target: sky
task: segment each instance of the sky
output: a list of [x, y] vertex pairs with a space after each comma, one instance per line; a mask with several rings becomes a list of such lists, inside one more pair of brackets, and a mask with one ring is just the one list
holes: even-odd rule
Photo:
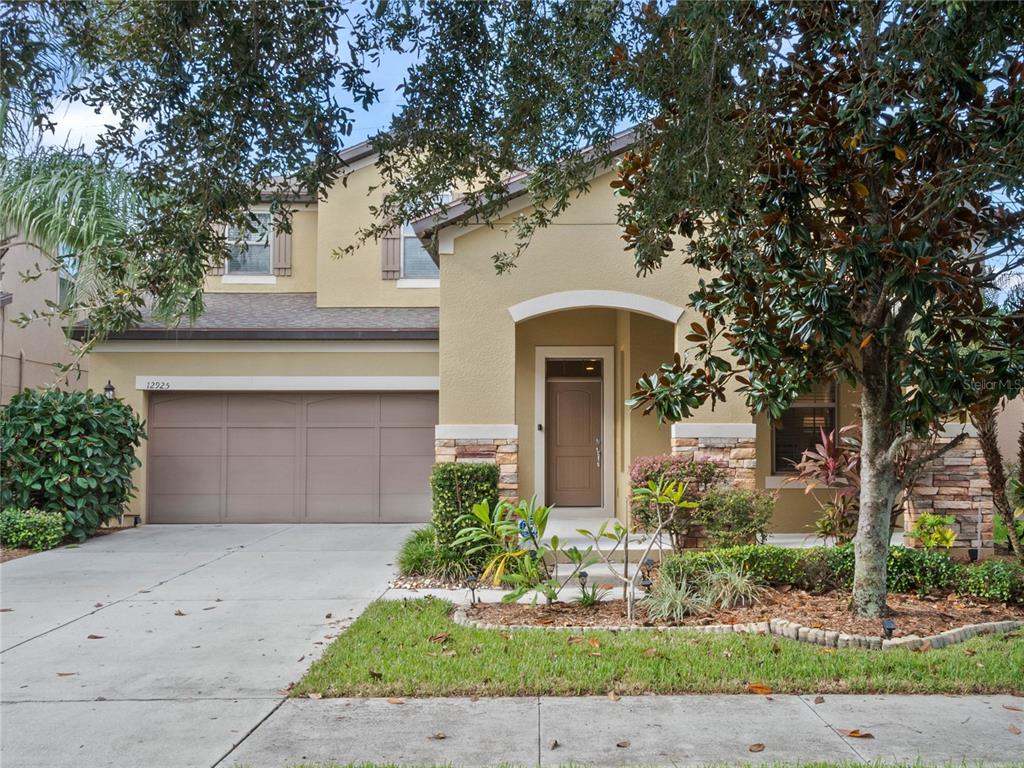
[[[401, 82], [409, 65], [414, 60], [411, 56], [391, 53], [383, 56], [378, 68], [368, 64], [371, 71], [370, 78], [376, 87], [381, 89], [380, 100], [366, 111], [349, 100], [339, 87], [334, 91], [344, 105], [354, 108], [353, 116], [355, 122], [352, 135], [346, 139], [346, 146], [356, 145], [389, 125], [391, 116], [400, 108], [402, 96], [396, 89]], [[93, 109], [76, 102], [59, 104], [53, 117], [57, 125], [56, 133], [44, 135], [43, 144], [60, 146], [66, 143], [70, 146], [82, 145], [86, 151], [93, 151], [97, 137], [103, 131], [104, 125], [112, 122], [113, 114], [108, 108], [97, 114]]]

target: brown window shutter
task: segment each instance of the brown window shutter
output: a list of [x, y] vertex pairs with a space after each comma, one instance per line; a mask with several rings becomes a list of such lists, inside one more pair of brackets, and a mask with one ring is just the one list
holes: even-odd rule
[[[218, 263], [214, 263], [209, 270], [209, 274], [215, 276], [223, 275], [225, 272], [225, 264], [222, 262]], [[213, 227], [214, 234], [219, 237], [224, 238], [226, 231], [226, 224], [218, 224]]]
[[272, 255], [272, 271], [275, 276], [291, 276], [292, 272], [292, 233], [280, 231], [276, 231], [273, 236]]
[[382, 280], [398, 280], [401, 276], [401, 228], [400, 226], [382, 238]]

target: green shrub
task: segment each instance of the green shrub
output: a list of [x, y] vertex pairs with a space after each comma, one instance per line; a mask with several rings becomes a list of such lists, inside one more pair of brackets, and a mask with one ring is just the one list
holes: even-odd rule
[[480, 502], [487, 502], [492, 509], [498, 502], [498, 489], [499, 471], [497, 465], [478, 463], [443, 463], [434, 466], [431, 478], [433, 525], [438, 549], [454, 551], [454, 543], [462, 526], [461, 518], [471, 513], [473, 505]]
[[35, 508], [64, 514], [66, 535], [81, 541], [110, 519], [122, 513], [126, 502], [133, 496], [132, 471], [141, 464], [134, 453], [145, 435], [142, 423], [130, 407], [119, 400], [109, 400], [97, 392], [65, 392], [54, 390], [26, 390], [13, 398], [0, 414], [0, 507]]
[[977, 565], [963, 567], [960, 572], [958, 588], [961, 593], [988, 600], [1010, 603], [1024, 603], [1024, 566], [1008, 561], [989, 560]]
[[[739, 565], [756, 581], [771, 586], [790, 586], [816, 593], [852, 588], [855, 559], [853, 545], [791, 549], [765, 545], [750, 545], [670, 555], [661, 566], [661, 577], [679, 585], [685, 579], [694, 584], [718, 560]], [[982, 599], [1024, 604], [1024, 567], [1012, 562], [991, 560], [977, 565], [959, 565], [942, 551], [893, 546], [890, 550], [887, 566], [887, 588], [894, 593], [918, 593], [955, 591]]]
[[703, 526], [705, 535], [710, 546], [721, 547], [761, 543], [767, 539], [767, 528], [774, 511], [775, 495], [765, 491], [729, 488], [711, 488], [699, 500], [699, 506], [695, 514], [695, 520]]
[[412, 532], [403, 544], [398, 557], [399, 574], [403, 576], [421, 576], [435, 578], [446, 581], [459, 581], [474, 573], [480, 572], [480, 557], [468, 557], [459, 552], [438, 546], [433, 526], [427, 526]]
[[430, 576], [436, 550], [435, 533], [432, 526], [426, 526], [415, 530], [406, 538], [399, 552], [398, 559], [399, 575], [404, 576]]
[[752, 605], [760, 600], [764, 590], [754, 577], [741, 565], [733, 561], [719, 560], [703, 575], [702, 584], [705, 597], [708, 603], [727, 610], [732, 608]]
[[661, 575], [656, 581], [650, 593], [644, 599], [648, 616], [652, 620], [679, 621], [688, 616], [703, 612], [708, 606], [706, 599], [696, 581], [684, 577], [678, 582]]
[[955, 588], [961, 566], [956, 563], [944, 552], [932, 549], [917, 549], [898, 546], [890, 548], [887, 566], [887, 581], [888, 589], [893, 592], [927, 594], [933, 591], [947, 591]]
[[[669, 454], [639, 457], [630, 466], [630, 483], [632, 489], [645, 488], [652, 482], [657, 483], [662, 480], [684, 484], [686, 488], [686, 500], [699, 501], [708, 490], [724, 482], [726, 475], [724, 468], [715, 462], [705, 461], [695, 461], [684, 454]], [[631, 517], [640, 528], [650, 531], [656, 524], [656, 514], [647, 500], [640, 498], [631, 498]]]
[[678, 584], [684, 578], [695, 579], [702, 572], [712, 569], [718, 561], [739, 564], [759, 583], [775, 586], [788, 584], [793, 585], [799, 584], [804, 572], [801, 563], [801, 550], [767, 545], [746, 545], [670, 555], [662, 564], [662, 574]]
[[11, 548], [25, 547], [38, 551], [51, 549], [59, 545], [64, 540], [64, 516], [58, 513], [45, 511], [33, 508], [23, 510], [11, 507], [3, 510], [0, 514], [0, 545]]

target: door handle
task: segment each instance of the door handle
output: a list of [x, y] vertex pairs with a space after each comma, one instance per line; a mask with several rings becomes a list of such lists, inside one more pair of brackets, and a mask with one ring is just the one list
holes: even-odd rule
[[599, 469], [601, 466], [601, 440], [598, 436], [595, 440], [596, 464]]

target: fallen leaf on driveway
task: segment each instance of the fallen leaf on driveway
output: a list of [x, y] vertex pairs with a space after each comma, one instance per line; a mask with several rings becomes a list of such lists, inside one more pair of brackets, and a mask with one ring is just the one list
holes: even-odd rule
[[320, 693], [309, 693], [307, 696], [309, 699], [318, 700], [322, 699], [322, 694]]
[[551, 739], [548, 746], [550, 750], [554, 750], [560, 746], [560, 743], [556, 740], [558, 739]]
[[607, 695], [608, 699], [613, 702], [619, 701], [620, 697], [615, 691], [609, 691]]
[[765, 745], [762, 743], [754, 743], [749, 746], [748, 751], [753, 753], [757, 753], [761, 752], [765, 749]]
[[825, 698], [824, 697], [819, 695], [814, 700], [814, 704], [821, 704], [825, 702]]
[[0, 612], [10, 612], [14, 610], [10, 608], [0, 608]]
[[1020, 712], [1024, 712], [1024, 709], [1015, 705], [1003, 704], [1002, 707], [1007, 710], [1011, 711]]
[[616, 743], [616, 747], [621, 748], [627, 748], [629, 747], [631, 742], [628, 740], [624, 740]]
[[858, 729], [854, 729], [850, 730], [846, 729], [837, 729], [838, 733], [843, 736], [853, 738], [873, 739], [874, 738], [872, 734], [868, 732], [864, 732]]
[[213, 610], [218, 606], [210, 606], [202, 609], [202, 610], [206, 611]]
[[771, 688], [763, 684], [755, 682], [752, 682], [747, 684], [747, 689], [749, 693], [761, 695], [768, 695], [773, 692]]
[[438, 731], [428, 737], [429, 739], [436, 740], [443, 740], [447, 738], [446, 734], [444, 732]]
[[176, 609], [174, 613], [175, 616], [185, 616], [186, 614], [182, 611], [180, 609]]
[[60, 677], [77, 675], [77, 673], [73, 672], [58, 672], [55, 674]]
[[98, 639], [104, 639], [104, 636], [97, 635], [93, 634], [87, 635], [87, 639], [93, 640]]
[[400, 705], [405, 703], [403, 698], [392, 697], [387, 699], [387, 703], [395, 705]]
[[1015, 735], [1021, 735], [1021, 729], [1017, 726], [1013, 724], [1009, 724], [1007, 730], [1011, 733]]

